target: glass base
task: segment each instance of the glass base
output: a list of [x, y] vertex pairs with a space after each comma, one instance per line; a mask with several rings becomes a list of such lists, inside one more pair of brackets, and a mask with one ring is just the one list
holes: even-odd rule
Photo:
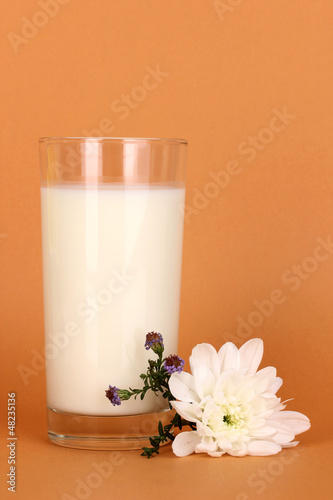
[[[51, 442], [65, 447], [96, 450], [135, 450], [146, 446], [150, 447], [149, 437], [158, 435], [158, 422], [161, 421], [163, 426], [168, 424], [173, 419], [174, 411], [169, 409], [154, 413], [123, 416], [89, 416], [60, 412], [52, 408], [47, 408], [48, 430], [48, 436]], [[169, 444], [170, 440], [162, 445]]]

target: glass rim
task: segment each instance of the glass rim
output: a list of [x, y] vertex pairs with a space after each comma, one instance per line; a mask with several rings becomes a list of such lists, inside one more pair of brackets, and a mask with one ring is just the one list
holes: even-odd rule
[[101, 141], [117, 143], [117, 142], [122, 143], [161, 143], [171, 145], [188, 145], [188, 143], [185, 139], [171, 138], [165, 138], [123, 137], [63, 137], [59, 136], [59, 137], [53, 136], [55, 137], [42, 137], [38, 139], [40, 144], [46, 143], [67, 142], [76, 142], [80, 141], [99, 142]]

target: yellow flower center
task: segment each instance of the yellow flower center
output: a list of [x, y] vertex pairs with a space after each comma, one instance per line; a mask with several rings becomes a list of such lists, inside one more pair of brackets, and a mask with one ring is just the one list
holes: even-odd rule
[[214, 401], [214, 405], [208, 405], [211, 407], [207, 409], [210, 414], [207, 420], [207, 424], [214, 432], [219, 433], [225, 431], [229, 431], [243, 428], [245, 424], [244, 419], [244, 415], [241, 408], [239, 404], [232, 403], [226, 404], [216, 404]]
[[210, 430], [207, 435], [211, 435], [211, 431], [215, 437], [220, 436], [230, 437], [233, 436], [235, 438], [240, 435], [244, 435], [248, 434], [248, 429], [253, 417], [253, 412], [250, 406], [243, 403], [234, 397], [226, 397], [223, 393], [219, 393], [212, 397], [205, 398], [200, 405], [202, 411], [202, 415], [201, 419], [203, 426]]

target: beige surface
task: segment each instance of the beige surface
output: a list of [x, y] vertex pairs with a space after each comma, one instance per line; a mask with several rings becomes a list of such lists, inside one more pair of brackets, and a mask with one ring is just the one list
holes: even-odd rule
[[[38, 142], [39, 136], [76, 136], [99, 133], [104, 135], [182, 137], [189, 140], [189, 158], [179, 353], [187, 360], [194, 344], [205, 341], [218, 348], [231, 337], [238, 345], [255, 335], [265, 339], [265, 352], [262, 366], [274, 365], [285, 382], [280, 392], [282, 399], [295, 398], [288, 407], [309, 415], [313, 428], [302, 436], [294, 461], [289, 450], [274, 458], [214, 459], [199, 455], [177, 460], [169, 451], [148, 463], [134, 452], [123, 454], [124, 461], [88, 498], [134, 498], [146, 498], [150, 483], [159, 497], [199, 498], [204, 495], [213, 498], [328, 498], [332, 442], [327, 440], [331, 432], [333, 253], [326, 240], [333, 239], [332, 108], [332, 1], [297, 1], [225, 0], [216, 11], [217, 2], [196, 1], [59, 1], [50, 15], [40, 15], [41, 7], [36, 0], [2, 1], [0, 9], [1, 102], [0, 239], [1, 285], [0, 289], [1, 339], [1, 425], [5, 428], [6, 392], [16, 391], [18, 404], [18, 473], [16, 498], [60, 498], [64, 491], [74, 496], [76, 477], [85, 478], [92, 470], [92, 462], [102, 460], [108, 454], [66, 450], [47, 444], [45, 417], [45, 384], [42, 366], [43, 338]], [[262, 493], [248, 482], [251, 475], [272, 467]], [[5, 490], [3, 474], [7, 472], [5, 443], [2, 439], [1, 496]], [[21, 365], [32, 370], [24, 381], [17, 368]], [[267, 299], [265, 316], [257, 311]], [[29, 29], [26, 19], [40, 25]], [[292, 462], [281, 467], [282, 457]], [[279, 473], [271, 482], [274, 466]]]
[[240, 500], [259, 499], [279, 500], [286, 499], [330, 499], [332, 489], [331, 468], [332, 442], [313, 432], [303, 436], [301, 445], [293, 449], [283, 450], [279, 455], [268, 457], [245, 457], [241, 459], [227, 456], [217, 459], [202, 455], [194, 455], [184, 458], [178, 458], [173, 455], [170, 448], [162, 450], [159, 456], [148, 460], [135, 451], [126, 452], [84, 451], [62, 448], [48, 442], [45, 436], [47, 427], [43, 424], [30, 433], [23, 423], [19, 436], [17, 493], [15, 498], [23, 499], [40, 498], [68, 500], [75, 498], [107, 499], [111, 498], [117, 500], [130, 499], [145, 500], [151, 496], [165, 500], [176, 497], [186, 500], [203, 498]]

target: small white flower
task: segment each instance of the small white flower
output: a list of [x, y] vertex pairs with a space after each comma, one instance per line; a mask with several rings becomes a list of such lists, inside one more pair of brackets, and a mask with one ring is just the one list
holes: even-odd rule
[[283, 448], [297, 445], [298, 441], [293, 441], [295, 436], [309, 429], [310, 425], [309, 419], [303, 414], [293, 411], [283, 411], [286, 405], [275, 395], [282, 384], [282, 379], [276, 376], [276, 368], [267, 367], [257, 371], [263, 355], [263, 342], [260, 338], [247, 341], [239, 350], [232, 342], [225, 343], [218, 352], [209, 344], [199, 344], [193, 350], [190, 359], [191, 374], [186, 372], [172, 374], [169, 381], [169, 388], [174, 397], [179, 400], [170, 402], [175, 410], [185, 419], [196, 424], [197, 430], [179, 433], [173, 442], [173, 450], [176, 455], [182, 457], [194, 453], [207, 453], [215, 458], [227, 453], [234, 456], [254, 455], [261, 456], [276, 454]]

